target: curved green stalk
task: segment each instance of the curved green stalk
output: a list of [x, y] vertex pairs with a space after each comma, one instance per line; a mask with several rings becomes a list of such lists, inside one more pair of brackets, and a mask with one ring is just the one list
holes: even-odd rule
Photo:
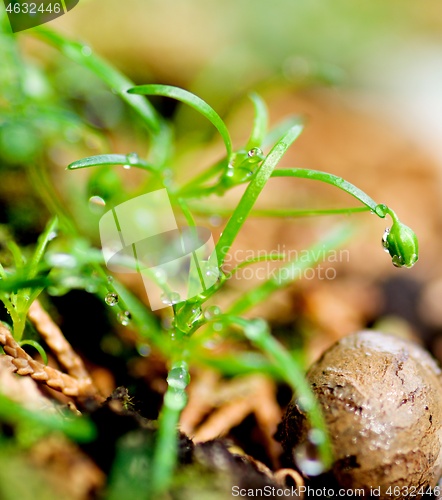
[[[338, 215], [340, 214], [349, 215], [353, 213], [357, 213], [366, 212], [370, 210], [368, 207], [348, 207], [346, 208], [324, 209], [287, 209], [257, 208], [252, 210], [249, 215], [251, 217], [275, 217], [296, 218], [300, 217]], [[194, 213], [201, 215], [225, 217], [231, 216], [235, 209], [233, 208], [210, 205], [206, 205], [189, 202], [187, 203]]]
[[272, 336], [265, 321], [259, 319], [253, 320], [249, 320], [234, 316], [227, 316], [225, 319], [231, 324], [235, 324], [242, 328], [247, 338], [258, 348], [269, 356], [282, 379], [286, 381], [290, 386], [307, 413], [308, 418], [312, 427], [320, 430], [324, 438], [318, 445], [320, 456], [325, 469], [329, 468], [332, 462], [332, 451], [326, 424], [317, 400], [312, 391], [309, 384], [306, 379], [303, 372], [287, 350]]
[[360, 201], [379, 216], [383, 218], [385, 216], [377, 212], [378, 204], [363, 191], [341, 177], [328, 173], [310, 169], [288, 168], [286, 169], [275, 169], [272, 174], [272, 177], [295, 177], [316, 180], [330, 184], [338, 188], [343, 190]]
[[172, 98], [182, 102], [193, 108], [210, 121], [219, 132], [224, 142], [229, 161], [233, 154], [232, 145], [229, 133], [226, 126], [221, 118], [212, 107], [208, 105], [205, 101], [193, 94], [183, 89], [172, 86], [156, 84], [148, 84], [134, 87], [128, 90], [129, 94], [157, 95]]
[[19, 342], [19, 346], [28, 345], [33, 347], [37, 350], [46, 366], [48, 363], [48, 358], [46, 353], [42, 346], [37, 342], [31, 339], [27, 339]]

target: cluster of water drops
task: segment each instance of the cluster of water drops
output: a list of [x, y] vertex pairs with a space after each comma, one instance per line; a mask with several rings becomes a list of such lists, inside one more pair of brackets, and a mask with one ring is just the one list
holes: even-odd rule
[[237, 152], [233, 160], [228, 166], [221, 179], [220, 188], [223, 189], [249, 181], [256, 171], [259, 164], [264, 158], [262, 150], [258, 148], [253, 148], [247, 152], [243, 151]]
[[[124, 326], [129, 326], [131, 319], [131, 315], [130, 311], [126, 310], [121, 310], [117, 315], [117, 319], [120, 324]], [[119, 302], [119, 295], [115, 292], [108, 292], [105, 297], [105, 302], [108, 306], [113, 307], [117, 306]], [[113, 280], [113, 278], [109, 276], [108, 280]]]

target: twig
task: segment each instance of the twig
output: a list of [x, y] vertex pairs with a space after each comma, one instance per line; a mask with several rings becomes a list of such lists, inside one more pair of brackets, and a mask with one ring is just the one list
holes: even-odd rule
[[44, 310], [39, 301], [35, 300], [29, 308], [28, 316], [59, 362], [71, 376], [79, 380], [86, 379], [90, 379], [89, 375], [81, 359], [72, 348], [70, 344], [66, 339], [60, 329], [55, 323], [48, 313]]
[[6, 354], [10, 357], [18, 375], [30, 375], [33, 379], [61, 392], [68, 396], [74, 397], [85, 396], [93, 396], [97, 394], [90, 378], [83, 378], [78, 380], [51, 367], [45, 365], [33, 359], [21, 348], [7, 328], [0, 324], [0, 341]]

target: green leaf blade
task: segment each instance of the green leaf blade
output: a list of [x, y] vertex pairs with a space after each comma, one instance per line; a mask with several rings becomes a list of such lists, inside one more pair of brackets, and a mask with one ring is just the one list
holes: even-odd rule
[[139, 158], [133, 158], [129, 155], [111, 154], [106, 154], [102, 155], [97, 155], [78, 160], [68, 165], [67, 170], [75, 170], [83, 168], [87, 168], [97, 166], [122, 165], [128, 165], [150, 171], [156, 171], [155, 167], [147, 162]]
[[140, 96], [127, 94], [127, 90], [134, 86], [132, 82], [120, 73], [100, 57], [92, 53], [91, 49], [83, 44], [75, 41], [70, 40], [57, 33], [44, 27], [37, 27], [34, 31], [38, 36], [54, 46], [67, 57], [82, 66], [86, 67], [94, 73], [119, 95], [129, 106], [133, 108], [142, 119], [149, 131], [153, 134], [159, 133], [161, 126], [161, 120], [157, 113], [151, 104]]
[[233, 153], [230, 135], [224, 122], [214, 109], [203, 100], [195, 95], [181, 88], [166, 85], [154, 84], [149, 84], [145, 85], [137, 86], [128, 90], [128, 94], [134, 94], [153, 95], [167, 97], [175, 99], [188, 105], [193, 108], [210, 121], [219, 132], [224, 142], [228, 158], [231, 157]]
[[253, 92], [249, 96], [252, 102], [254, 107], [255, 115], [252, 131], [246, 147], [247, 150], [251, 150], [253, 148], [261, 146], [263, 142], [267, 132], [268, 122], [268, 114], [267, 107], [263, 99], [257, 94]]

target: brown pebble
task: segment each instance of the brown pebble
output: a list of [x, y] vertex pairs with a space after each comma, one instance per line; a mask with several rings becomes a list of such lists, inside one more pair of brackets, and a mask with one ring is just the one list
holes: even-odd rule
[[[329, 431], [334, 452], [333, 472], [338, 482], [345, 488], [363, 488], [368, 494], [371, 488], [380, 487], [381, 499], [409, 498], [404, 493], [407, 487], [416, 492], [416, 499], [420, 488], [435, 487], [442, 473], [442, 394], [441, 371], [429, 353], [415, 343], [375, 331], [362, 331], [344, 338], [335, 344], [310, 368], [307, 377], [320, 403]], [[296, 448], [306, 442], [308, 427], [305, 415], [295, 400], [289, 406], [280, 428], [280, 436], [286, 453], [293, 458]], [[394, 487], [400, 487], [400, 495], [394, 495]]]

